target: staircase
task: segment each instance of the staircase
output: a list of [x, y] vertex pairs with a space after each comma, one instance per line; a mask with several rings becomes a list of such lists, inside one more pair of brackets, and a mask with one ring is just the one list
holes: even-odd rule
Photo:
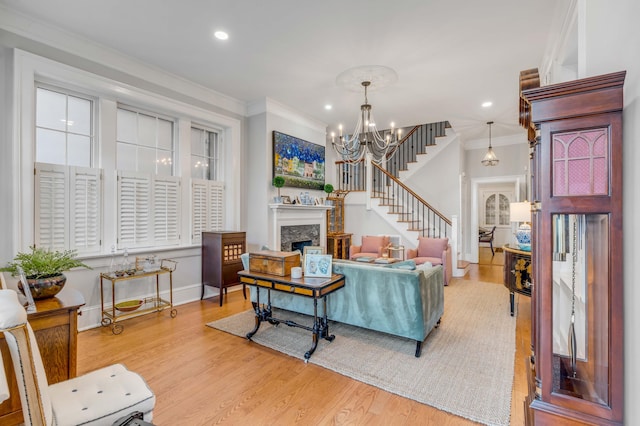
[[386, 164], [386, 169], [371, 163], [371, 181], [367, 183], [367, 165], [364, 161], [357, 163], [336, 161], [336, 182], [339, 190], [348, 192], [353, 191], [367, 191], [369, 199], [377, 199], [378, 203], [370, 205], [383, 217], [388, 217], [388, 221], [407, 241], [416, 241], [418, 236], [426, 236], [436, 238], [449, 238], [455, 263], [453, 265], [454, 276], [464, 276], [464, 268], [457, 264], [458, 226], [457, 218], [449, 219], [414, 192], [399, 179], [400, 172], [409, 170], [409, 164], [418, 162], [418, 155], [427, 153], [428, 148], [437, 146], [437, 138], [447, 136], [446, 129], [451, 128], [448, 121], [425, 124], [413, 127], [402, 140], [401, 145], [389, 155]]
[[394, 152], [390, 154], [387, 160], [386, 169], [392, 176], [399, 178], [399, 172], [408, 170], [408, 164], [417, 162], [417, 156], [427, 154], [428, 147], [436, 145], [436, 138], [447, 136], [446, 129], [451, 128], [450, 122], [446, 121], [424, 124], [413, 127], [401, 141], [399, 145]]
[[387, 208], [387, 214], [396, 216], [396, 221], [408, 231], [418, 233], [415, 237], [422, 236], [440, 238], [451, 237], [451, 220], [435, 209], [390, 173], [377, 165], [373, 164], [373, 176], [371, 188], [371, 197], [379, 200], [378, 207]]

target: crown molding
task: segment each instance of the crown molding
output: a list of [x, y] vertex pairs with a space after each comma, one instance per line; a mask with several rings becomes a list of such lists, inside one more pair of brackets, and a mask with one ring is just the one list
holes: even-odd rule
[[144, 80], [154, 85], [166, 88], [204, 103], [243, 116], [247, 115], [246, 103], [234, 98], [142, 62], [132, 57], [60, 28], [47, 24], [0, 4], [0, 28], [18, 37], [26, 40], [22, 46], [19, 39], [15, 41], [16, 45], [12, 46], [27, 51], [33, 50], [33, 45], [27, 42], [35, 43], [51, 49], [46, 50], [48, 58], [59, 62], [68, 63], [68, 57], [63, 54], [69, 54], [78, 58], [78, 62], [84, 62], [88, 61], [103, 67], [114, 70], [133, 77], [139, 79], [143, 76]]

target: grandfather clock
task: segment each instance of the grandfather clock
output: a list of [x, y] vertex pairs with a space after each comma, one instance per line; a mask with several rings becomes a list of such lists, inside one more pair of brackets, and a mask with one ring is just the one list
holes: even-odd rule
[[528, 424], [541, 425], [571, 425], [575, 424], [616, 425], [623, 423], [623, 332], [622, 121], [624, 72], [610, 74], [527, 90], [521, 93], [530, 105], [531, 122], [535, 125], [535, 139], [530, 141], [533, 203], [532, 208], [533, 237], [532, 256], [533, 289], [532, 298], [532, 349], [529, 394], [526, 403]]

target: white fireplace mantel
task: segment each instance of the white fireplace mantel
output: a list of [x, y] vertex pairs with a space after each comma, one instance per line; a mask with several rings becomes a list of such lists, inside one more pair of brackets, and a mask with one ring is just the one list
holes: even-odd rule
[[332, 209], [334, 206], [320, 205], [273, 204], [269, 204], [271, 215], [269, 235], [269, 247], [273, 250], [280, 250], [281, 242], [281, 226], [310, 225], [320, 224], [320, 239], [323, 246], [326, 244], [326, 211]]

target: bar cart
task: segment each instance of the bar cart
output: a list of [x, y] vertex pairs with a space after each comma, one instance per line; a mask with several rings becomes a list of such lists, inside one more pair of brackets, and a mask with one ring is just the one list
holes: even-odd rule
[[[101, 322], [102, 327], [111, 325], [112, 333], [116, 335], [122, 333], [124, 327], [116, 322], [136, 316], [152, 312], [158, 312], [169, 308], [171, 318], [177, 317], [177, 310], [173, 308], [173, 297], [172, 274], [176, 267], [177, 262], [169, 259], [162, 259], [159, 269], [145, 271], [135, 269], [128, 271], [120, 271], [112, 273], [100, 273], [100, 288], [102, 319]], [[155, 276], [156, 282], [156, 295], [137, 300], [132, 300], [116, 303], [116, 283]], [[160, 275], [169, 274], [169, 300], [162, 299], [160, 296]], [[111, 281], [111, 307], [105, 309], [104, 280]]]

